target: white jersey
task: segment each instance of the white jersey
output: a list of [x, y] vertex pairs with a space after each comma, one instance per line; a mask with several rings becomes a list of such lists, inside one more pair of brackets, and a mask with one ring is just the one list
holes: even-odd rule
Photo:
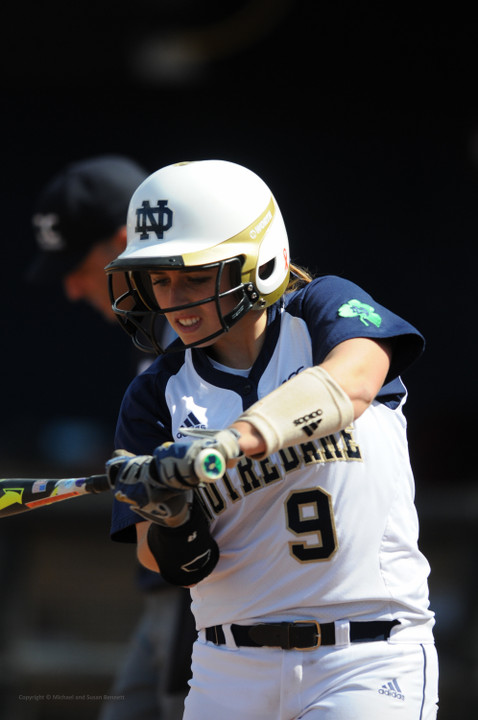
[[[427, 579], [430, 567], [418, 548], [418, 524], [414, 501], [414, 482], [409, 460], [403, 404], [407, 395], [398, 374], [421, 352], [422, 338], [413, 327], [373, 301], [361, 288], [338, 278], [328, 277], [317, 280], [270, 309], [266, 342], [248, 377], [220, 371], [211, 364], [204, 350], [190, 350], [158, 359], [141, 377], [135, 380], [126, 395], [118, 425], [117, 445], [136, 453], [151, 452], [160, 442], [182, 438], [181, 427], [190, 426], [218, 429], [228, 426], [249, 406], [305, 368], [321, 362], [334, 345], [351, 337], [394, 338], [394, 357], [388, 380], [369, 409], [351, 425], [333, 436], [287, 448], [260, 462], [245, 458], [216, 483], [198, 491], [220, 551], [219, 561], [212, 573], [192, 589], [192, 607], [198, 629], [214, 625], [313, 618], [321, 622], [348, 620], [401, 620], [398, 638], [432, 642], [433, 613], [429, 609]], [[113, 519], [113, 537], [125, 540], [138, 517], [118, 502]]]

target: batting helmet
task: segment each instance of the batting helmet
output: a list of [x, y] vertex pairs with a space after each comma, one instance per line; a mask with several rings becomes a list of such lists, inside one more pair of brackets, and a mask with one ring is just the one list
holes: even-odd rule
[[[217, 160], [206, 160], [174, 164], [161, 169], [151, 175], [137, 188], [130, 202], [127, 221], [127, 246], [125, 251], [106, 268], [109, 277], [113, 308], [123, 326], [140, 348], [164, 352], [155, 329], [155, 318], [173, 309], [158, 306], [152, 288], [150, 273], [160, 270], [176, 270], [219, 268], [216, 294], [202, 302], [215, 302], [221, 327], [213, 337], [227, 331], [250, 309], [262, 309], [274, 303], [285, 291], [289, 278], [289, 249], [286, 229], [278, 206], [268, 186], [252, 171], [232, 162]], [[219, 281], [226, 265], [230, 266], [234, 293], [238, 300], [234, 308], [226, 314], [221, 313]], [[113, 277], [119, 271], [126, 276], [128, 292], [115, 294]], [[185, 346], [181, 344], [170, 349], [176, 350], [199, 345], [208, 337]], [[148, 345], [141, 340], [141, 336], [148, 338]]]

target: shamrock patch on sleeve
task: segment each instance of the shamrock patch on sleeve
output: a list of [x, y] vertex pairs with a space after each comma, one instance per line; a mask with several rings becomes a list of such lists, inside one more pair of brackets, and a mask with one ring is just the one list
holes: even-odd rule
[[356, 299], [352, 299], [341, 305], [338, 310], [338, 314], [340, 317], [347, 318], [358, 317], [363, 324], [367, 326], [371, 323], [377, 327], [380, 327], [382, 320], [381, 316], [375, 312], [373, 307]]

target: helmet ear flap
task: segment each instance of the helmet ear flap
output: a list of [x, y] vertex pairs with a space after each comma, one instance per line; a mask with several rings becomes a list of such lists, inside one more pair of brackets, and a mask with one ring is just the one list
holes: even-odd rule
[[273, 258], [267, 262], [263, 265], [258, 268], [258, 277], [262, 280], [267, 280], [271, 276], [274, 271], [277, 259]]
[[254, 281], [259, 293], [267, 305], [272, 304], [283, 294], [288, 283], [290, 271], [288, 254], [289, 250], [287, 235], [281, 216], [277, 214], [274, 222], [270, 225], [265, 234], [260, 245]]

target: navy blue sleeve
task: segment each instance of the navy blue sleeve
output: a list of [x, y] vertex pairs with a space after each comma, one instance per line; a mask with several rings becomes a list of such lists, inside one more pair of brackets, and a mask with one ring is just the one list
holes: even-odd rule
[[115, 435], [115, 448], [121, 448], [135, 454], [150, 454], [158, 445], [171, 439], [170, 428], [170, 417], [164, 399], [164, 391], [158, 388], [159, 383], [156, 377], [147, 371], [133, 380], [126, 392], [121, 405]]
[[[136, 455], [151, 454], [157, 446], [172, 439], [170, 428], [170, 417], [164, 397], [164, 389], [163, 374], [158, 371], [158, 360], [151, 367], [132, 381], [125, 394], [120, 410], [115, 437], [115, 449], [123, 449]], [[140, 517], [129, 509], [127, 504], [115, 500], [113, 506], [111, 528], [111, 536], [113, 540], [124, 542], [136, 542], [135, 524], [141, 521]]]
[[337, 276], [325, 276], [317, 278], [297, 293], [293, 294], [287, 307], [287, 312], [300, 315], [306, 321], [312, 339], [314, 363], [319, 365], [334, 347], [347, 339], [363, 337], [379, 340], [392, 339], [392, 360], [386, 383], [395, 380], [419, 357], [424, 348], [424, 339], [420, 332], [409, 323], [377, 302], [366, 292], [356, 284]]

